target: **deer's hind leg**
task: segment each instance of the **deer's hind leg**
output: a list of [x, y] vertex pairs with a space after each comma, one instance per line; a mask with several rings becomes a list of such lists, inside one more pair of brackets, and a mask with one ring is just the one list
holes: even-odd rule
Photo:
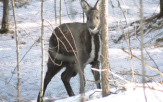
[[66, 70], [62, 73], [61, 78], [63, 82], [69, 96], [74, 96], [75, 95], [70, 84], [70, 81], [71, 77], [76, 76], [77, 73], [75, 68], [75, 64], [73, 63], [68, 63], [66, 67]]
[[[43, 93], [44, 93], [47, 87], [47, 86], [51, 80], [54, 76], [55, 75], [63, 68], [63, 64], [61, 64], [62, 62], [58, 60], [52, 61], [50, 57], [47, 64], [48, 68], [48, 69], [45, 76], [44, 83], [44, 89]], [[57, 65], [54, 63], [60, 64], [62, 65]]]
[[[47, 62], [48, 69], [45, 76], [44, 80], [44, 84], [43, 95], [44, 96], [47, 86], [55, 74], [57, 74], [63, 67], [63, 65], [60, 66], [55, 64], [56, 63], [60, 63], [62, 62], [58, 60], [52, 61], [52, 60], [49, 56], [48, 64]], [[37, 102], [39, 102], [40, 92], [37, 99]]]

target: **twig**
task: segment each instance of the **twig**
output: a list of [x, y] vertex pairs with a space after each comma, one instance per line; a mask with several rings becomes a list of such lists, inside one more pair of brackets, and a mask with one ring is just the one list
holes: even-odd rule
[[0, 97], [2, 101], [3, 102], [4, 102], [4, 101], [1, 95], [0, 96]]
[[[123, 78], [113, 72], [109, 70], [108, 71], [108, 72], [112, 74], [116, 77], [117, 77], [122, 80], [128, 83], [130, 83], [130, 82]], [[95, 68], [90, 68], [93, 70], [102, 72], [100, 71], [106, 71], [106, 70], [97, 69]]]
[[[147, 50], [145, 49], [147, 48], [144, 48], [147, 54], [154, 63], [156, 66], [158, 70], [159, 70], [159, 69], [156, 63], [149, 54]], [[136, 37], [138, 39], [139, 43], [141, 41]]]
[[[157, 69], [150, 66], [145, 62], [143, 63], [150, 69], [157, 72], [163, 77], [163, 73], [162, 73]], [[142, 60], [136, 56], [132, 54], [131, 53], [132, 57], [133, 57], [139, 60], [140, 61]], [[130, 53], [126, 51], [123, 49], [122, 49], [124, 52], [130, 55]]]
[[65, 5], [67, 14], [70, 20], [73, 21], [73, 19], [71, 19], [69, 13], [68, 14], [68, 9], [66, 3], [66, 1], [64, 0]]
[[[37, 42], [34, 42], [34, 43], [28, 50], [24, 55], [19, 62], [20, 65], [20, 62], [24, 59], [27, 54], [35, 44]], [[5, 84], [8, 84], [10, 82], [12, 78], [14, 73], [12, 73], [12, 75], [8, 82]], [[16, 70], [17, 66], [15, 67], [13, 72]]]
[[[158, 91], [163, 92], [163, 91], [160, 87], [159, 89], [157, 85], [157, 88], [155, 88], [151, 86], [150, 87], [147, 83], [147, 87], [145, 84], [145, 88], [146, 88]], [[144, 86], [140, 85], [135, 85], [135, 87], [141, 87], [142, 88]]]
[[[130, 68], [132, 72], [132, 81], [135, 83], [134, 71], [132, 65], [132, 55], [131, 57], [132, 53], [130, 45], [130, 39], [129, 41], [130, 37], [129, 39], [129, 34], [128, 35], [124, 33], [125, 39], [128, 47], [129, 52], [130, 52], [129, 56]], [[123, 26], [121, 22], [122, 28]], [[124, 32], [124, 28], [123, 31]], [[127, 32], [129, 33], [129, 31]]]
[[103, 92], [101, 91], [94, 91], [93, 93], [89, 95], [89, 98], [94, 94], [97, 92]]
[[[113, 81], [115, 83], [116, 82], [119, 86], [123, 86], [125, 85], [117, 80], [109, 80], [110, 82]], [[114, 85], [114, 87], [118, 87], [116, 86]]]
[[154, 63], [157, 69], [159, 70], [159, 68], [155, 61], [153, 59], [149, 54], [147, 50], [145, 49], [147, 48], [144, 48], [147, 54]]
[[[124, 73], [119, 73], [117, 74], [124, 75], [129, 75], [133, 72], [127, 71], [123, 74]], [[160, 74], [157, 74], [152, 76], [146, 75], [144, 76], [148, 77], [153, 78], [159, 75]], [[136, 75], [141, 76], [143, 75], [135, 72], [133, 73]]]
[[114, 73], [109, 70], [110, 73], [114, 75], [114, 76], [119, 78], [120, 79], [128, 83], [131, 83], [129, 81], [125, 79]]

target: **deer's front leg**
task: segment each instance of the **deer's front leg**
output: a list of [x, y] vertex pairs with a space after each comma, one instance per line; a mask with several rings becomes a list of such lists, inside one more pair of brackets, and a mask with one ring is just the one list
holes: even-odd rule
[[[100, 82], [97, 81], [100, 81], [100, 75], [99, 71], [95, 70], [92, 70], [92, 72], [94, 76], [94, 78], [96, 82], [95, 81], [97, 88], [101, 89], [101, 87]], [[99, 68], [99, 63], [101, 62], [97, 61], [95, 61], [90, 64], [92, 64], [92, 68], [100, 69]]]

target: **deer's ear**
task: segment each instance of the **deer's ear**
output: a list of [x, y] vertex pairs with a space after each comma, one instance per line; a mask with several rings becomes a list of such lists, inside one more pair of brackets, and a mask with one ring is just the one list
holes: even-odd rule
[[99, 11], [101, 11], [102, 0], [98, 0], [95, 5], [94, 8], [95, 8]]
[[81, 0], [81, 6], [84, 12], [87, 13], [91, 8], [91, 7], [85, 0]]

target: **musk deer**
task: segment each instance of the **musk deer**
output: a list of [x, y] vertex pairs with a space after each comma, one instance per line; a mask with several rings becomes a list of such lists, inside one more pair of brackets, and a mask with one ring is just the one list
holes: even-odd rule
[[[91, 64], [93, 68], [95, 68], [99, 69], [100, 58], [101, 48], [101, 20], [100, 21], [101, 15], [101, 1], [103, 0], [98, 0], [93, 8], [84, 0], [81, 0], [81, 6], [85, 13], [87, 17], [87, 22], [85, 23], [69, 23], [63, 24], [55, 28], [50, 38], [49, 45], [49, 59], [47, 64], [48, 68], [48, 69], [45, 76], [44, 83], [44, 87], [43, 94], [44, 94], [48, 84], [51, 80], [53, 76], [59, 72], [63, 67], [66, 67], [65, 71], [62, 73], [61, 78], [63, 82], [69, 96], [74, 96], [74, 93], [71, 87], [69, 82], [71, 78], [72, 77], [76, 76], [78, 72], [75, 67], [76, 67], [77, 59], [75, 55], [78, 51], [80, 51], [82, 63], [81, 62], [82, 66], [81, 70], [84, 71], [84, 67], [88, 64]], [[95, 80], [96, 81], [100, 80], [100, 77], [99, 72], [92, 70]], [[96, 83], [97, 87], [97, 88], [101, 88], [100, 83]], [[76, 42], [77, 42], [81, 43], [79, 45], [81, 46], [76, 46]]]

